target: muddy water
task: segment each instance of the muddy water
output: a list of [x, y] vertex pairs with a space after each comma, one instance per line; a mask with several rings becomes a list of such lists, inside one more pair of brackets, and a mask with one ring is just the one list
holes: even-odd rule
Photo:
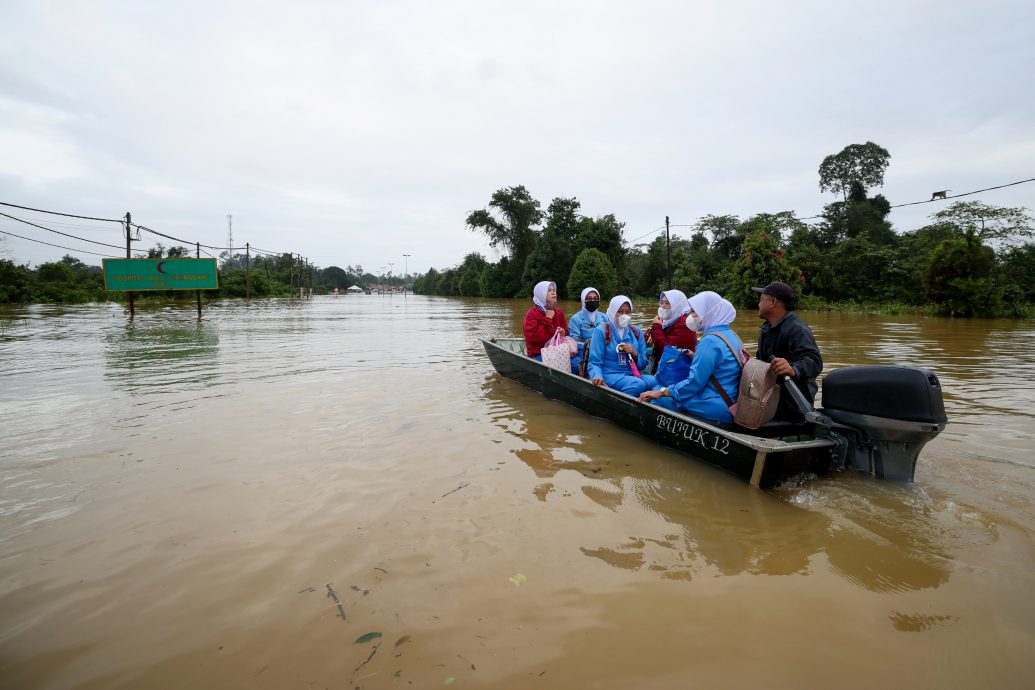
[[[30, 308], [0, 313], [0, 688], [370, 688], [439, 687], [526, 688], [849, 687], [1028, 688], [1035, 673], [1035, 395], [1034, 324], [807, 313], [830, 367], [867, 363], [912, 363], [932, 367], [943, 380], [951, 426], [924, 451], [914, 485], [893, 485], [847, 475], [795, 483], [767, 493], [525, 389], [492, 373], [477, 338], [517, 332], [524, 304], [413, 297], [348, 296], [303, 302], [218, 303], [198, 323], [191, 308], [146, 309], [131, 323], [116, 307]], [[757, 331], [757, 317], [743, 312], [734, 327], [750, 340]]]

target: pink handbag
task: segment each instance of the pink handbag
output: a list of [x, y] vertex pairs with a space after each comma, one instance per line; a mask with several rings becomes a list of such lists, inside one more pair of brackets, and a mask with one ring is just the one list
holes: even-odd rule
[[571, 372], [571, 356], [577, 352], [577, 345], [575, 341], [562, 335], [557, 331], [544, 345], [541, 351], [542, 362], [547, 366], [560, 371]]

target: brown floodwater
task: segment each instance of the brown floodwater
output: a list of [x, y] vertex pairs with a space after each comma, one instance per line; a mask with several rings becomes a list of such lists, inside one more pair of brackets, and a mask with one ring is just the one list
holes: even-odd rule
[[[853, 364], [898, 363], [930, 367], [942, 378], [951, 425], [923, 451], [913, 485], [897, 485], [848, 474], [796, 480], [768, 493], [497, 376], [487, 361], [478, 338], [518, 333], [526, 304], [509, 301], [361, 295], [305, 301], [218, 302], [197, 322], [192, 306], [144, 308], [132, 322], [116, 305], [7, 309], [0, 321], [0, 688], [787, 688], [814, 687], [1030, 688], [1035, 680], [1035, 323], [807, 313], [829, 369]], [[743, 310], [733, 328], [749, 342], [757, 338], [758, 317]]]

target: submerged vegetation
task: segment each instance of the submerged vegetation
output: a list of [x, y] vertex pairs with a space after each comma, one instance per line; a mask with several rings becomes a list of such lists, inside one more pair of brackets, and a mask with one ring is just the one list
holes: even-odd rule
[[881, 186], [891, 155], [875, 143], [852, 145], [825, 159], [819, 167], [820, 188], [843, 197], [827, 205], [815, 223], [805, 223], [791, 212], [761, 213], [744, 219], [730, 215], [706, 215], [693, 225], [689, 238], [659, 236], [649, 243], [625, 246], [620, 235], [624, 225], [612, 215], [591, 218], [581, 214], [577, 198], [554, 198], [545, 212], [523, 185], [497, 190], [486, 209], [472, 211], [466, 220], [470, 229], [484, 233], [503, 258], [492, 264], [478, 254], [469, 254], [454, 268], [430, 271], [413, 283], [415, 293], [497, 297], [527, 297], [536, 281], [547, 278], [556, 281], [561, 298], [578, 299], [580, 288], [591, 284], [607, 294], [655, 295], [669, 286], [691, 293], [711, 289], [746, 307], [756, 302], [749, 288], [777, 280], [793, 285], [807, 307], [871, 311], [991, 317], [1031, 317], [1035, 301], [1033, 220], [1026, 209], [991, 206], [979, 201], [959, 201], [932, 215], [929, 225], [898, 233], [888, 220], [892, 204], [881, 194], [869, 196], [869, 188]]

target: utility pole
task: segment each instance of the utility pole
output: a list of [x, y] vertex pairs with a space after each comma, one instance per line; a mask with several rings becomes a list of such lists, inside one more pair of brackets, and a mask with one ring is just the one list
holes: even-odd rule
[[404, 294], [404, 298], [407, 297], [408, 290], [407, 290], [405, 282], [408, 277], [408, 259], [411, 255], [407, 253], [403, 253], [404, 261], [404, 274], [403, 278]]
[[667, 259], [668, 289], [672, 290], [672, 278], [671, 255], [671, 247], [669, 229], [669, 216], [665, 216], [666, 227], [666, 239]]
[[[126, 251], [126, 258], [131, 259], [131, 229], [131, 215], [128, 211], [125, 216]], [[129, 310], [131, 318], [135, 315], [134, 295], [133, 292], [129, 290], [128, 294]]]
[[[202, 315], [201, 294], [201, 289], [196, 290], [196, 301], [197, 305], [198, 319], [200, 320]], [[200, 244], [198, 241], [196, 244], [196, 258], [200, 259]]]
[[233, 256], [233, 248], [232, 225], [232, 215], [227, 213], [228, 225], [228, 236], [227, 240], [228, 252], [228, 260], [227, 265], [232, 268]]
[[246, 298], [250, 300], [250, 242], [246, 242], [246, 266], [245, 264], [246, 272]]

